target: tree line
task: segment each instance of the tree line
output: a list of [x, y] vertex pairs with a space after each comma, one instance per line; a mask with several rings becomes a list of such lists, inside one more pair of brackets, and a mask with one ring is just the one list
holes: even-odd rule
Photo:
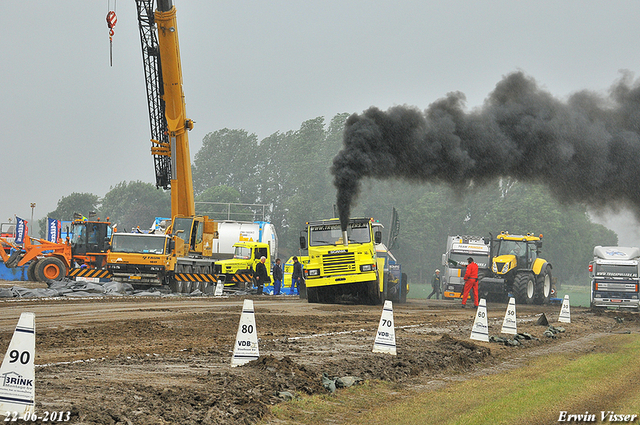
[[[388, 233], [392, 208], [396, 208], [400, 217], [400, 232], [394, 253], [411, 282], [427, 282], [440, 263], [448, 235], [469, 235], [488, 236], [504, 230], [514, 234], [527, 233], [543, 234], [543, 257], [552, 263], [555, 276], [564, 282], [586, 283], [587, 269], [594, 245], [617, 245], [617, 234], [603, 226], [592, 222], [584, 205], [574, 204], [563, 205], [554, 200], [545, 186], [526, 184], [506, 178], [477, 187], [473, 186], [460, 191], [434, 184], [415, 184], [393, 180], [366, 180], [351, 215], [371, 217], [382, 222]], [[348, 114], [340, 113], [327, 122], [322, 116], [306, 121], [295, 131], [277, 132], [261, 140], [256, 135], [240, 129], [222, 129], [206, 134], [192, 164], [196, 212], [224, 220], [224, 211], [212, 211], [210, 202], [266, 205], [266, 219], [276, 226], [279, 239], [279, 256], [283, 258], [299, 254], [299, 235], [306, 221], [333, 217], [336, 192], [330, 170], [333, 159], [342, 146], [342, 131]], [[118, 224], [119, 231], [128, 231], [134, 227], [149, 228], [155, 217], [170, 217], [170, 193], [156, 188], [153, 184], [139, 181], [123, 182], [114, 185], [103, 197], [88, 193], [73, 193], [60, 199], [56, 209], [48, 213], [47, 217], [69, 220], [75, 211], [86, 215], [91, 211]], [[233, 213], [240, 217], [250, 217], [253, 210], [248, 206], [241, 206]], [[39, 221], [42, 237], [46, 228], [44, 217]]]

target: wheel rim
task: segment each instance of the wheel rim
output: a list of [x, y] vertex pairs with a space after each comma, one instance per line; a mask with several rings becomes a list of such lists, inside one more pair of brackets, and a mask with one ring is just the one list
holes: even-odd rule
[[528, 279], [527, 284], [527, 297], [530, 299], [532, 299], [534, 295], [534, 283], [532, 279]]
[[545, 298], [548, 298], [550, 296], [551, 290], [551, 285], [550, 276], [547, 274], [545, 274], [544, 279], [544, 294]]
[[51, 280], [55, 280], [60, 274], [60, 270], [58, 266], [54, 264], [47, 264], [43, 269], [43, 274], [45, 278]]

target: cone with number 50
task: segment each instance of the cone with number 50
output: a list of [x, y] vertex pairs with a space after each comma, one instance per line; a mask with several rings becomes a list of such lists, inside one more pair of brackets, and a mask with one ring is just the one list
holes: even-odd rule
[[488, 331], [488, 326], [486, 304], [486, 300], [483, 298], [481, 298], [477, 309], [471, 334], [470, 339], [482, 341], [489, 342]]

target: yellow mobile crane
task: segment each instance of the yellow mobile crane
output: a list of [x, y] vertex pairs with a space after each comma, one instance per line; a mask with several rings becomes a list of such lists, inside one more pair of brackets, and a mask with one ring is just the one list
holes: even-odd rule
[[217, 223], [205, 216], [196, 216], [188, 139], [187, 132], [193, 128], [194, 122], [186, 116], [186, 110], [178, 38], [176, 11], [171, 0], [157, 0], [157, 11], [153, 11], [154, 0], [136, 0], [141, 41], [151, 129], [152, 153], [154, 157], [156, 178], [156, 187], [171, 190], [171, 208], [172, 222], [164, 235], [128, 234], [115, 233], [112, 238], [110, 252], [107, 258], [107, 267], [116, 280], [125, 281], [139, 286], [160, 285], [169, 285], [173, 292], [190, 292], [196, 288], [208, 293], [217, 279], [213, 273], [215, 260], [212, 256], [213, 242], [217, 232]]

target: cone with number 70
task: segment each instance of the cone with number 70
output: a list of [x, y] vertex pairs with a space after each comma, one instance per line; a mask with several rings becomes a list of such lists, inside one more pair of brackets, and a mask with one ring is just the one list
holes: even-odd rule
[[374, 353], [385, 353], [393, 355], [396, 355], [396, 346], [393, 313], [392, 301], [386, 299], [383, 309], [378, 329], [374, 343], [373, 350]]

